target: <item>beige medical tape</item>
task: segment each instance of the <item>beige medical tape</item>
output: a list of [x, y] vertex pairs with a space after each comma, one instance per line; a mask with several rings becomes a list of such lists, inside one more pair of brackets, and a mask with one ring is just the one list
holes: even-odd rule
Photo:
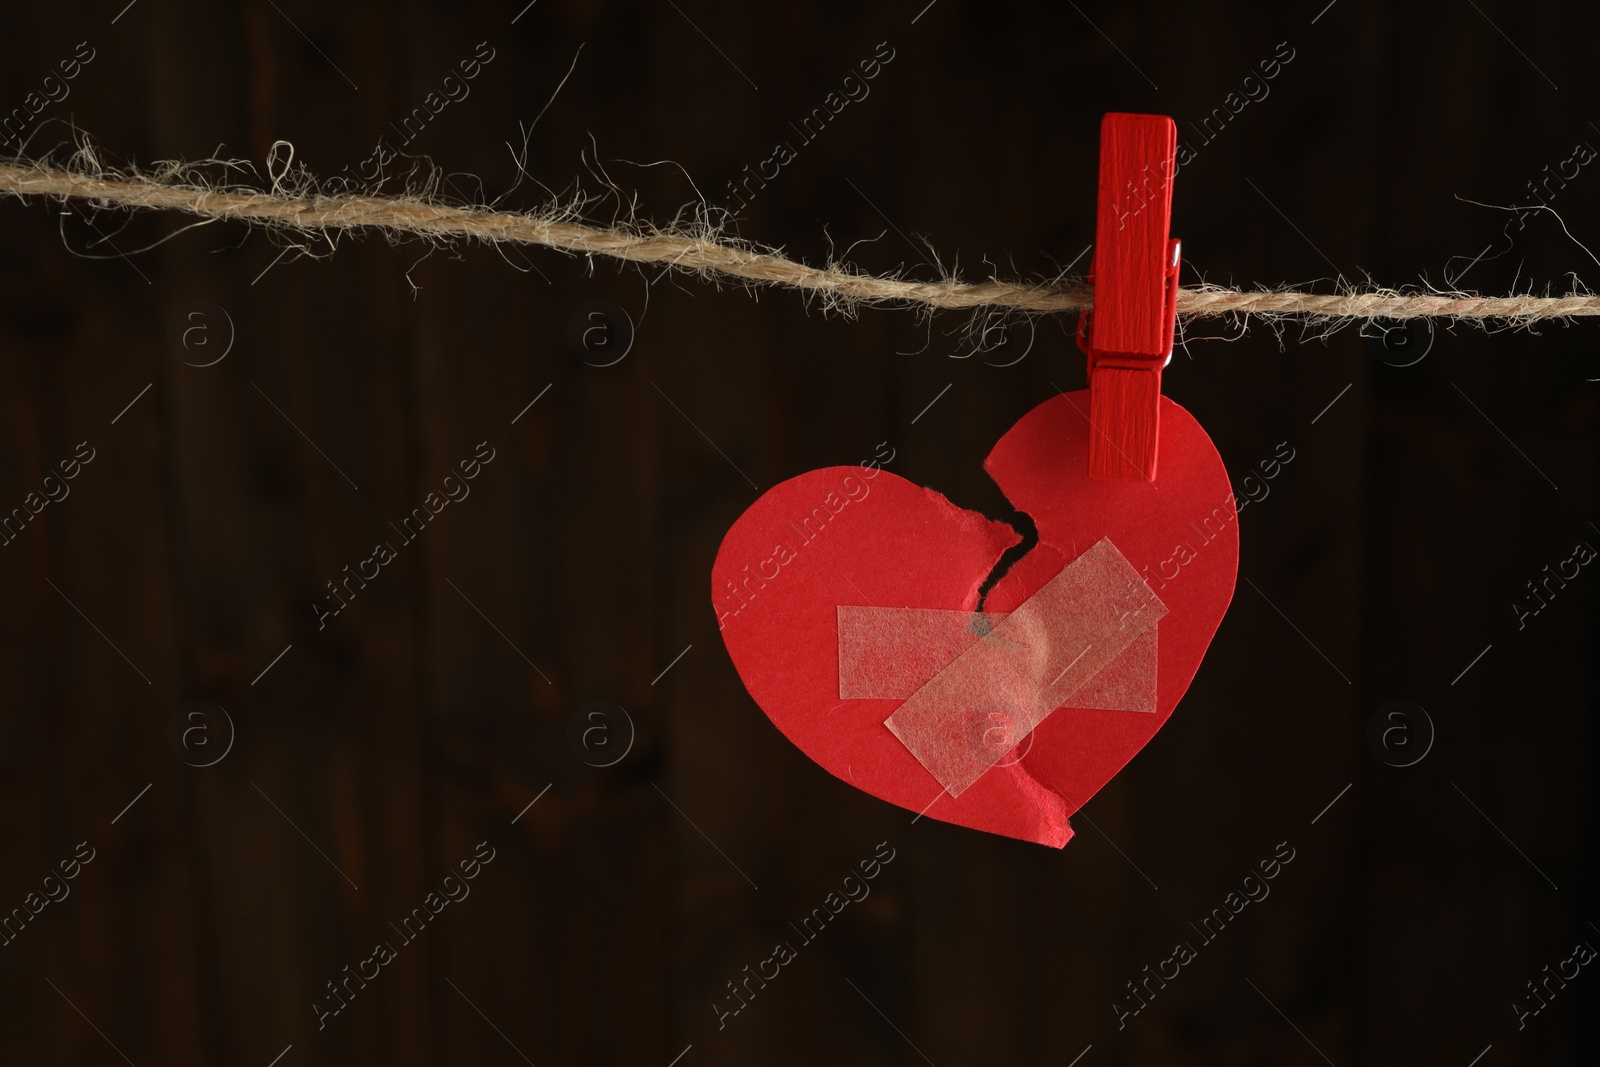
[[838, 606], [841, 699], [904, 699], [884, 723], [953, 797], [958, 795], [1007, 755], [1055, 708], [1063, 706], [1149, 712], [1155, 711], [1157, 623], [1169, 610], [1109, 539], [1101, 539], [1012, 613], [981, 615], [964, 611]]

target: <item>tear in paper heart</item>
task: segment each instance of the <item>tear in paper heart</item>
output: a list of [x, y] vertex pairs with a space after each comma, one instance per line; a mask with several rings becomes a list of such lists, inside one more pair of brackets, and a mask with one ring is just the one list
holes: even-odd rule
[[1154, 483], [1092, 481], [1087, 477], [1088, 393], [1054, 397], [1025, 416], [998, 442], [984, 466], [1016, 508], [1034, 518], [1040, 542], [997, 583], [979, 615], [977, 590], [1018, 535], [1009, 527], [956, 507], [941, 495], [876, 468], [834, 467], [810, 472], [771, 488], [729, 529], [713, 567], [713, 599], [726, 647], [748, 691], [780, 730], [819, 765], [865, 792], [931, 818], [1059, 847], [1072, 836], [1068, 818], [1131, 759], [1165, 722], [1190, 683], [1232, 596], [1238, 561], [1237, 515], [1225, 468], [1211, 441], [1186, 410], [1162, 398], [1160, 478]]

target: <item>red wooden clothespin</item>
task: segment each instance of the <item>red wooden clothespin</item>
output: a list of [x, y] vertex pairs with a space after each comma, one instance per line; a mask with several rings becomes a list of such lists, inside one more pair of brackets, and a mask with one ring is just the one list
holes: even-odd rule
[[1181, 242], [1169, 237], [1176, 148], [1175, 125], [1171, 117], [1108, 112], [1102, 121], [1096, 244], [1089, 277], [1094, 297], [1092, 310], [1081, 313], [1077, 341], [1087, 357], [1090, 407], [1089, 475], [1099, 480], [1154, 481], [1156, 473], [1161, 371], [1172, 355]]

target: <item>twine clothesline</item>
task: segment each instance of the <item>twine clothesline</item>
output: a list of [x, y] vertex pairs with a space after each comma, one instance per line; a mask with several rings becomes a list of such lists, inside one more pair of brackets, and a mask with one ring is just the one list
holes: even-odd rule
[[[999, 280], [968, 282], [952, 277], [932, 282], [871, 275], [841, 264], [818, 269], [792, 260], [777, 251], [728, 240], [715, 233], [633, 226], [598, 226], [573, 219], [568, 211], [518, 212], [446, 204], [418, 196], [334, 195], [237, 187], [212, 189], [172, 176], [85, 173], [41, 164], [0, 164], [0, 193], [190, 214], [206, 220], [232, 220], [279, 230], [320, 233], [373, 229], [392, 235], [537, 245], [584, 256], [600, 255], [759, 285], [777, 285], [801, 290], [842, 306], [870, 304], [945, 309], [990, 309], [1028, 313], [1068, 312], [1092, 307], [1092, 291], [1083, 285]], [[1330, 294], [1284, 291], [1250, 291], [1208, 286], [1178, 290], [1177, 314], [1188, 318], [1242, 315], [1325, 320], [1451, 318], [1529, 323], [1541, 320], [1600, 315], [1600, 296], [1576, 293], [1553, 297], [1521, 296], [1494, 297], [1387, 290]]]

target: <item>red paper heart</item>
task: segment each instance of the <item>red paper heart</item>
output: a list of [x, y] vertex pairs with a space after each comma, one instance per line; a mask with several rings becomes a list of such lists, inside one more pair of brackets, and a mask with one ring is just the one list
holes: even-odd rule
[[1238, 564], [1237, 514], [1227, 472], [1209, 436], [1181, 406], [1162, 398], [1159, 473], [1156, 483], [1093, 481], [1087, 477], [1088, 392], [1056, 396], [1028, 413], [998, 442], [983, 466], [1011, 502], [1034, 519], [1040, 542], [988, 594], [985, 611], [1012, 612], [1093, 544], [1108, 537], [1169, 609], [1160, 622], [1155, 714], [1062, 707], [1053, 711], [1016, 750], [1022, 758], [990, 769], [954, 798], [884, 724], [899, 700], [840, 700], [837, 607], [849, 605], [977, 610], [980, 586], [1018, 536], [1010, 527], [956, 507], [941, 494], [875, 468], [834, 467], [808, 472], [771, 488], [738, 519], [723, 540], [712, 571], [713, 602], [726, 646], [745, 686], [780, 731], [828, 772], [880, 799], [949, 823], [1060, 847], [1073, 835], [1067, 820], [1155, 735], [1186, 691], [1232, 597]]

